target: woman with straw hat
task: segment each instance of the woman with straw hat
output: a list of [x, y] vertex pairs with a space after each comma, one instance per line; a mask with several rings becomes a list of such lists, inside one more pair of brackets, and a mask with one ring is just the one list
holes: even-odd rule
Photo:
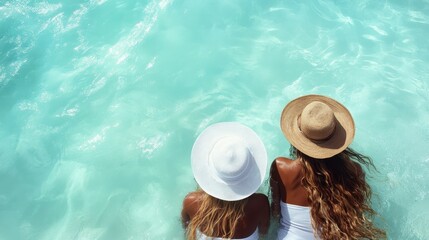
[[192, 170], [196, 181], [201, 189], [188, 194], [183, 201], [182, 218], [183, 225], [186, 229], [188, 239], [258, 239], [260, 234], [266, 234], [268, 230], [270, 214], [268, 197], [263, 194], [256, 193], [264, 179], [267, 165], [267, 155], [264, 145], [255, 132], [243, 125], [233, 122], [224, 122], [211, 125], [200, 134], [194, 144], [191, 155]]
[[375, 213], [370, 204], [371, 189], [366, 180], [361, 165], [375, 168], [371, 159], [349, 148], [355, 133], [354, 121], [350, 113], [342, 104], [331, 98], [318, 95], [308, 95], [296, 99], [287, 104], [281, 115], [281, 128], [285, 136], [291, 145], [291, 153], [295, 160], [282, 157], [277, 158], [272, 164], [270, 172], [270, 184], [272, 200], [271, 206], [272, 214], [276, 217], [281, 216], [277, 239], [371, 239], [386, 238], [384, 231], [374, 226], [370, 219]]

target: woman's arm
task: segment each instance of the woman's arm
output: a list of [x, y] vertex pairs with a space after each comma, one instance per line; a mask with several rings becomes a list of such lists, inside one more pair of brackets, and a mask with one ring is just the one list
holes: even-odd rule
[[199, 206], [199, 201], [201, 196], [201, 192], [196, 191], [187, 194], [183, 201], [183, 205], [181, 215], [181, 219], [183, 227], [186, 229], [191, 219], [198, 210]]
[[273, 217], [278, 218], [280, 215], [280, 188], [281, 186], [280, 182], [281, 180], [278, 172], [276, 160], [274, 160], [271, 165], [270, 173], [270, 177], [271, 205], [271, 213]]
[[186, 196], [183, 202], [183, 204], [181, 214], [181, 218], [182, 226], [185, 230], [186, 229], [189, 223], [190, 219], [190, 217], [187, 211], [187, 209], [189, 205], [189, 195], [187, 196]]
[[260, 194], [260, 203], [261, 215], [260, 220], [258, 225], [259, 233], [262, 235], [264, 235], [268, 233], [268, 231], [270, 223], [270, 206], [269, 201], [267, 196], [263, 194]]

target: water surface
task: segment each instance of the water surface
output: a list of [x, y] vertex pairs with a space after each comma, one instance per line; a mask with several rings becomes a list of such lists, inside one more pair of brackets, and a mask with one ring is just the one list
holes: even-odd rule
[[[427, 220], [429, 213], [429, 124], [429, 2], [424, 0], [406, 1], [306, 1], [218, 1], [164, 0], [134, 1], [128, 0], [52, 1], [4, 0], [0, 5], [0, 239], [95, 239], [184, 239], [179, 219], [182, 198], [196, 187], [190, 167], [190, 151], [196, 136], [208, 125], [221, 121], [239, 121], [254, 129], [266, 143], [269, 159], [288, 154], [289, 145], [282, 135], [279, 125], [280, 112], [287, 102], [301, 95], [314, 93], [331, 96], [347, 106], [355, 118], [357, 133], [352, 147], [372, 157], [380, 173], [371, 174], [370, 183], [374, 190], [374, 208], [381, 214], [376, 223], [386, 228], [390, 239], [429, 239]], [[268, 187], [265, 183], [259, 191], [267, 193]]]

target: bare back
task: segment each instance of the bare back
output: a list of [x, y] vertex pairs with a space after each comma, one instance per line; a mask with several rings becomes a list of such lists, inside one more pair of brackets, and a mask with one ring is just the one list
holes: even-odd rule
[[[263, 194], [256, 193], [249, 196], [245, 207], [244, 208], [244, 217], [239, 221], [234, 234], [233, 238], [244, 238], [250, 236], [258, 228], [260, 234], [266, 234], [268, 231], [270, 215], [269, 208], [269, 202], [267, 197]], [[182, 222], [185, 229], [189, 222], [196, 214], [201, 205], [201, 198], [204, 193], [200, 192], [193, 192], [188, 194], [185, 198], [183, 202], [182, 217]], [[220, 237], [218, 236], [210, 236], [213, 237]]]
[[273, 214], [277, 215], [279, 210], [275, 205], [278, 205], [280, 200], [286, 203], [293, 204], [301, 206], [309, 206], [308, 198], [308, 194], [301, 182], [303, 175], [303, 168], [299, 160], [293, 160], [286, 158], [282, 157], [278, 157], [271, 165], [270, 176], [270, 185], [272, 192], [273, 203], [272, 210], [275, 211]]

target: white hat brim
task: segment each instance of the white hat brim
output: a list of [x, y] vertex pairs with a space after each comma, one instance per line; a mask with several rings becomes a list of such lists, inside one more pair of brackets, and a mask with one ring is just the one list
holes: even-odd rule
[[[191, 156], [191, 161], [192, 169], [195, 179], [200, 187], [208, 194], [219, 199], [230, 201], [234, 201], [243, 199], [256, 192], [262, 183], [265, 177], [267, 165], [267, 153], [264, 144], [255, 132], [251, 129], [237, 122], [220, 122], [212, 125], [205, 129], [197, 138], [193, 146]], [[251, 162], [249, 171], [238, 181], [231, 183], [223, 181], [214, 175], [209, 162], [209, 155], [211, 150], [220, 139], [227, 136], [232, 136], [241, 138], [249, 150], [253, 157]]]

